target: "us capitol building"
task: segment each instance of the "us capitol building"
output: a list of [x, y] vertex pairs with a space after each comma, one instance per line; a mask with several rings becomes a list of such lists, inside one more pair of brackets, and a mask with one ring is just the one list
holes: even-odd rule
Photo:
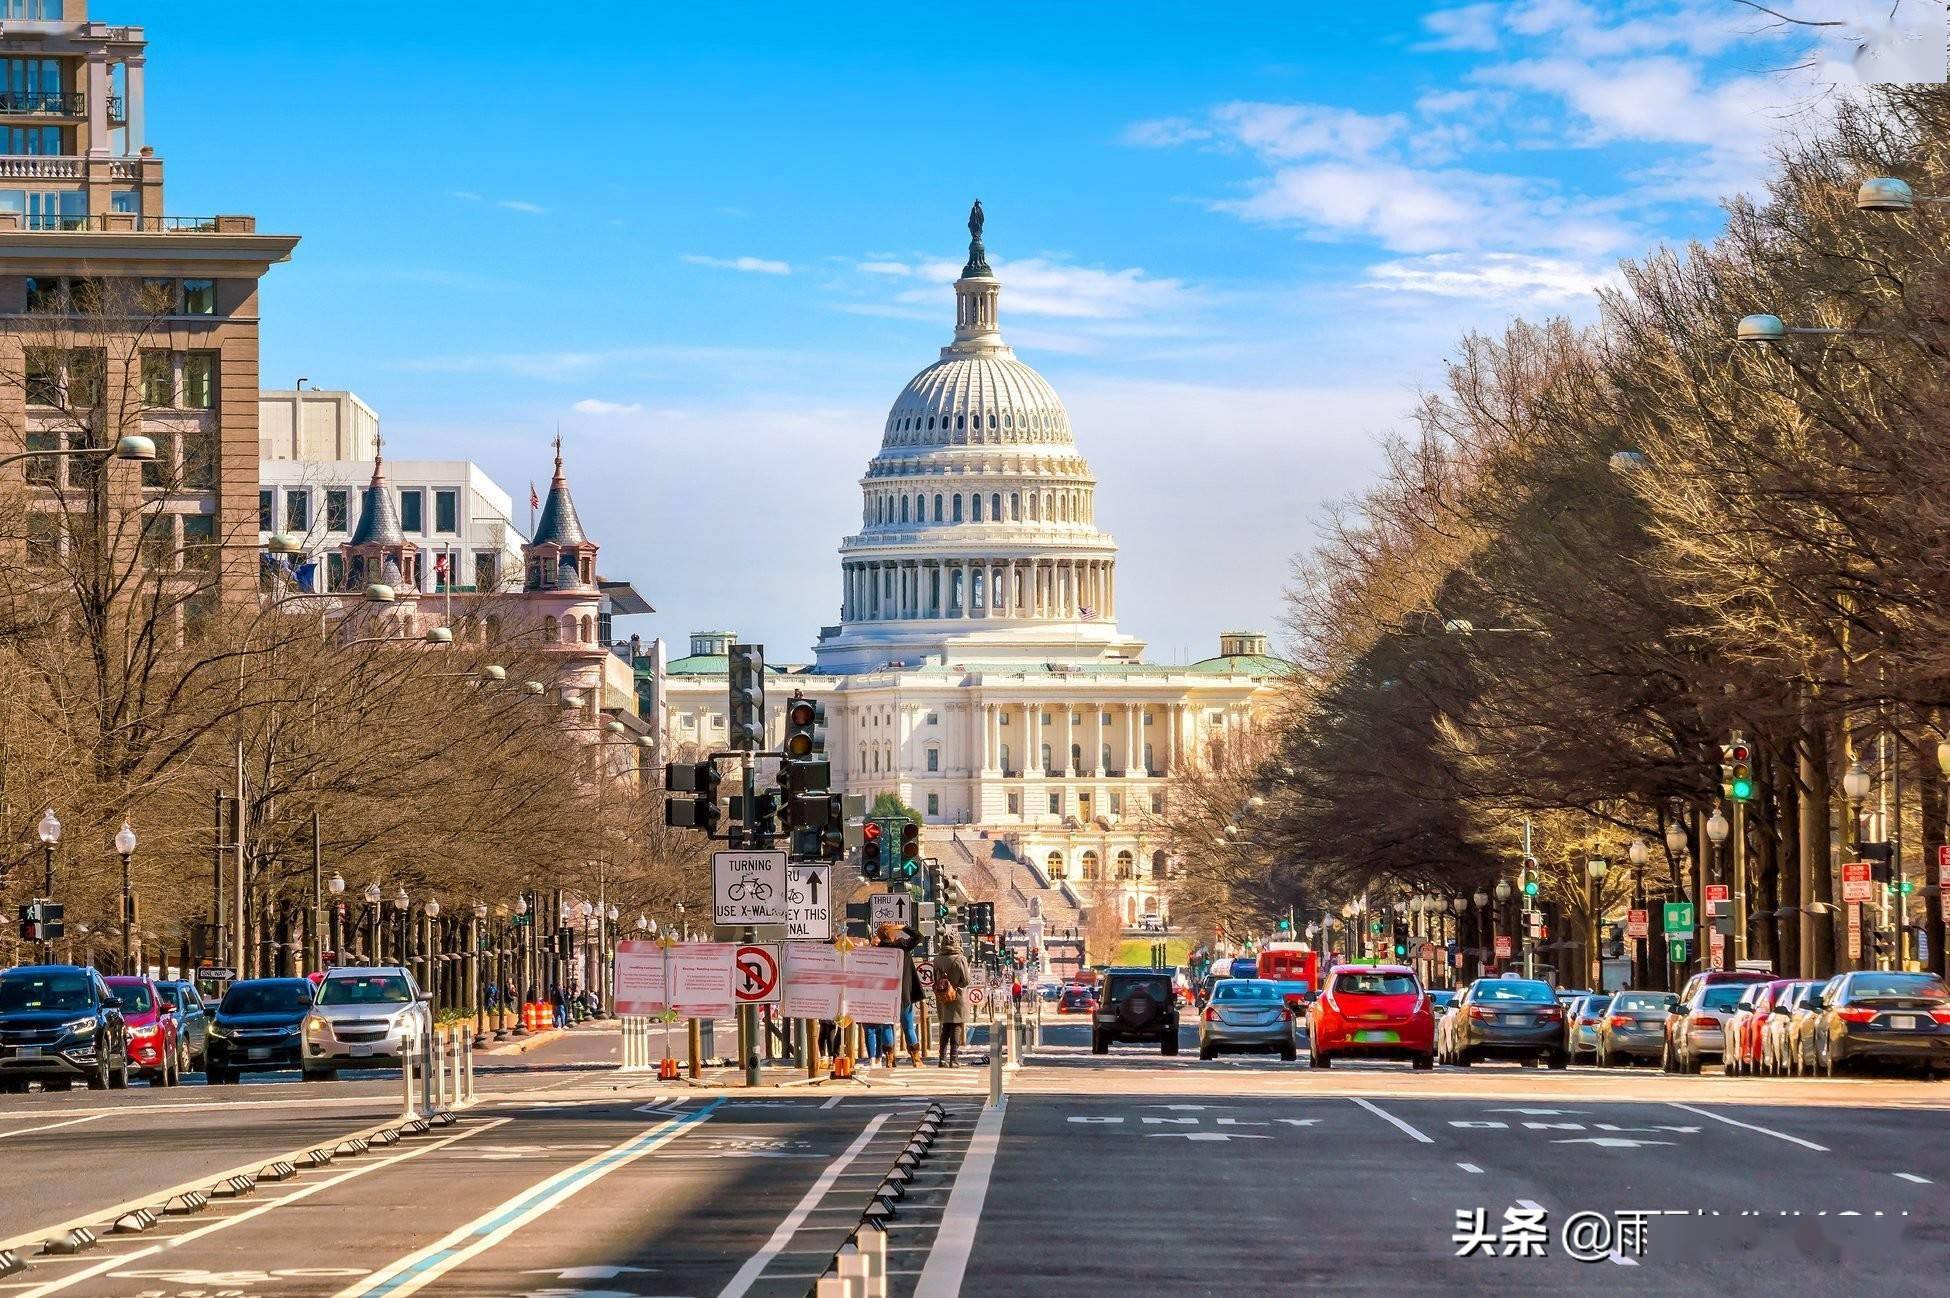
[[[1117, 629], [1116, 542], [1095, 525], [1095, 483], [1056, 391], [1002, 341], [997, 315], [1001, 286], [986, 260], [981, 204], [971, 211], [969, 259], [955, 285], [954, 341], [896, 397], [864, 479], [860, 530], [841, 541], [840, 624], [821, 629], [811, 666], [770, 665], [766, 700], [774, 745], [782, 737], [784, 702], [795, 690], [825, 703], [834, 788], [874, 798], [889, 791], [926, 815], [926, 846], [975, 898], [997, 901], [998, 926], [1079, 927], [1089, 909], [1112, 906], [1126, 926], [1169, 921], [1171, 864], [1162, 842], [1167, 779], [1219, 737], [1249, 725], [1285, 669], [1258, 632], [1222, 633], [1217, 656], [1183, 667], [1143, 663], [1143, 643]], [[670, 760], [725, 744], [727, 630], [693, 633], [689, 655], [667, 662], [654, 651], [639, 687]]]

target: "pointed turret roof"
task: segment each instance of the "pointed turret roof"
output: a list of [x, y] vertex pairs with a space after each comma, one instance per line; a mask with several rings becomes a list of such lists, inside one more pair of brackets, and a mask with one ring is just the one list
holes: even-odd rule
[[564, 474], [559, 435], [555, 442], [554, 474], [531, 545], [575, 546], [590, 543], [582, 528]]
[[350, 546], [399, 546], [405, 544], [405, 538], [398, 514], [384, 476], [383, 455], [376, 452], [372, 480], [364, 490], [361, 515], [356, 529], [346, 544]]

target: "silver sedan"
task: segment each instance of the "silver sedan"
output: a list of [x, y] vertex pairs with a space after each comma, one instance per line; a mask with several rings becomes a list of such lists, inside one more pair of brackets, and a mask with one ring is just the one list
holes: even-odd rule
[[1298, 1048], [1294, 1013], [1283, 997], [1279, 984], [1271, 980], [1253, 979], [1228, 979], [1217, 983], [1199, 1021], [1199, 1058], [1211, 1061], [1222, 1050], [1277, 1051], [1285, 1061], [1296, 1060]]

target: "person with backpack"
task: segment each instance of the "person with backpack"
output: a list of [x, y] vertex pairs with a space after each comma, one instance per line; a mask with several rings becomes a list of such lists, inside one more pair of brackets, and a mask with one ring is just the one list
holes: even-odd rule
[[971, 981], [971, 970], [962, 952], [959, 937], [949, 930], [941, 934], [939, 941], [940, 951], [934, 966], [934, 989], [941, 1032], [938, 1062], [941, 1067], [958, 1066], [966, 1016], [966, 993]]

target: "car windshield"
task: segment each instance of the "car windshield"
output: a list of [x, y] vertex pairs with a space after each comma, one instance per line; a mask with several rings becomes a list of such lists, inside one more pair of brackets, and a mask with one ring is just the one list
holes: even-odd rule
[[234, 983], [225, 994], [220, 1004], [219, 1013], [229, 1015], [244, 1015], [299, 1011], [309, 1008], [313, 1002], [313, 990], [308, 982], [280, 981], [253, 981]]
[[1235, 980], [1219, 983], [1213, 997], [1214, 1002], [1273, 1002], [1280, 999], [1279, 987], [1270, 982]]
[[1640, 1012], [1660, 1012], [1666, 1010], [1673, 1002], [1673, 997], [1669, 994], [1622, 994], [1616, 998], [1611, 1008], [1615, 1013]]
[[1415, 995], [1419, 990], [1415, 977], [1408, 973], [1381, 972], [1365, 973], [1344, 973], [1336, 975], [1333, 987], [1336, 995], [1374, 996], [1385, 995]]
[[1580, 1012], [1582, 1016], [1587, 1017], [1599, 1016], [1608, 1012], [1611, 1002], [1611, 996], [1595, 996], [1586, 999], [1581, 1008]]
[[402, 1004], [412, 1002], [412, 993], [404, 976], [396, 974], [337, 975], [326, 979], [320, 988], [318, 1002], [324, 1005], [357, 1004]]
[[1747, 986], [1740, 984], [1720, 984], [1707, 986], [1702, 992], [1700, 1003], [1701, 1008], [1729, 1010], [1737, 1006], [1748, 990]]
[[1494, 979], [1478, 981], [1474, 986], [1471, 1000], [1478, 1002], [1550, 1004], [1557, 999], [1548, 984], [1534, 981]]
[[116, 996], [125, 1012], [139, 1014], [150, 1012], [156, 1007], [148, 985], [144, 983], [134, 983], [110, 983], [110, 990]]
[[183, 984], [179, 983], [158, 984], [163, 996], [180, 1011], [187, 1013], [200, 1008], [200, 1001], [191, 996]]
[[1849, 989], [1849, 1000], [1854, 1001], [1873, 999], [1920, 999], [1938, 1002], [1950, 1001], [1950, 991], [1941, 978], [1930, 974], [1877, 973], [1859, 975], [1852, 980]]
[[93, 1008], [93, 998], [88, 977], [81, 973], [19, 973], [0, 976], [0, 1013], [85, 1010]]

